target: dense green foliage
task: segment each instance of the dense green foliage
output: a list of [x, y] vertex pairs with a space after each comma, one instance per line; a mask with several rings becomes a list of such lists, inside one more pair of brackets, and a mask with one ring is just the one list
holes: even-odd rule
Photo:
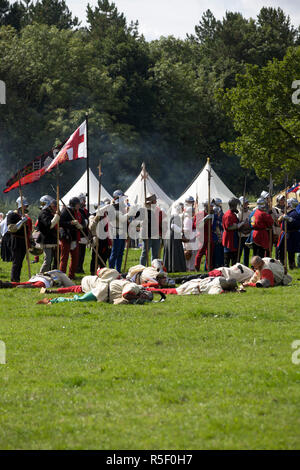
[[[299, 449], [299, 392], [300, 366], [292, 363], [292, 341], [300, 339], [299, 310], [299, 271], [295, 271], [293, 286], [270, 289], [251, 289], [244, 294], [210, 295], [182, 297], [169, 296], [166, 303], [146, 306], [116, 306], [105, 304], [88, 303], [45, 306], [35, 304], [41, 297], [37, 290], [0, 290], [0, 340], [5, 341], [7, 349], [7, 365], [0, 365], [1, 402], [0, 407], [0, 449]], [[10, 264], [0, 263], [0, 279], [9, 279]], [[133, 250], [130, 254], [130, 264], [135, 264], [139, 253]], [[26, 279], [26, 265], [21, 278]]]
[[[240, 156], [243, 165], [252, 168], [256, 157], [265, 164], [273, 159], [279, 147], [272, 143], [271, 157], [266, 158], [264, 134], [273, 139], [259, 117], [259, 109], [253, 110], [242, 101], [238, 110], [230, 109], [228, 96], [238, 96], [241, 79], [245, 83], [252, 70], [257, 74], [268, 73], [268, 67], [283, 71], [277, 78], [276, 91], [280, 90], [284, 83], [284, 101], [290, 98], [288, 81], [299, 66], [299, 57], [296, 49], [299, 42], [299, 30], [292, 26], [289, 19], [280, 8], [262, 8], [256, 19], [246, 19], [239, 13], [227, 12], [222, 20], [217, 20], [208, 9], [195, 27], [195, 34], [180, 40], [171, 36], [148, 42], [139, 32], [138, 23], [129, 23], [110, 0], [99, 0], [95, 7], [87, 6], [87, 27], [80, 27], [80, 19], [74, 18], [63, 0], [14, 1], [0, 0], [0, 79], [5, 81], [7, 89], [7, 106], [0, 106], [0, 160], [1, 164], [0, 185], [4, 186], [8, 178], [24, 164], [68, 137], [83, 120], [86, 112], [90, 114], [90, 145], [91, 165], [94, 171], [101, 157], [104, 171], [104, 184], [110, 192], [119, 187], [126, 189], [139, 171], [141, 162], [145, 161], [152, 175], [171, 197], [177, 198], [210, 156], [215, 169], [232, 191], [239, 193], [243, 191], [244, 172], [240, 167]], [[84, 161], [61, 166], [65, 190], [69, 189], [84, 169]], [[251, 132], [247, 127], [249, 109], [257, 123], [259, 135], [251, 135], [257, 147], [252, 146], [246, 159], [239, 137], [246, 140]], [[49, 192], [50, 175], [26, 189], [26, 194], [36, 198], [42, 192]], [[249, 174], [247, 191], [257, 193], [266, 185], [266, 180], [258, 183], [252, 169]], [[257, 108], [264, 108], [265, 95], [252, 92]], [[229, 90], [224, 109], [219, 90]], [[289, 58], [296, 61], [293, 69], [286, 74], [283, 67], [289, 67]], [[229, 148], [220, 144], [234, 141], [238, 137], [237, 144]], [[262, 177], [268, 177], [269, 168], [256, 172]], [[279, 139], [288, 140], [288, 134], [278, 133]], [[297, 158], [289, 169], [296, 171], [298, 164]], [[268, 82], [268, 94], [272, 95], [273, 85]], [[283, 154], [287, 149], [285, 144], [278, 154]], [[289, 46], [292, 52], [285, 58]], [[237, 82], [236, 74], [243, 77]], [[273, 106], [277, 105], [275, 96]]]

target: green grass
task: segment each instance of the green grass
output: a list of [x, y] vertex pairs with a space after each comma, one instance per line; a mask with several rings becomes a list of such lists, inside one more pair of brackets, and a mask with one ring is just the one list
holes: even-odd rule
[[[300, 337], [299, 305], [300, 301], [299, 281], [300, 272], [295, 270], [293, 286], [266, 290], [253, 289], [244, 294], [232, 294], [213, 296], [168, 297], [166, 303], [140, 306], [117, 306], [95, 303], [40, 306], [35, 303], [42, 296], [35, 290], [0, 290], [0, 340], [5, 341], [7, 349], [7, 364], [0, 367], [0, 449], [300, 449], [300, 424], [299, 401], [300, 365], [293, 365], [291, 343]], [[0, 279], [9, 279], [10, 264], [1, 263]], [[138, 261], [139, 251], [130, 251], [130, 266]], [[22, 278], [27, 277], [25, 263]]]

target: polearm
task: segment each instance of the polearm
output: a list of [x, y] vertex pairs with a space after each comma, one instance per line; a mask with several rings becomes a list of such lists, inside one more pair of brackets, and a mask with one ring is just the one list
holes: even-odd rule
[[[208, 219], [208, 247], [207, 251], [208, 255], [207, 266], [208, 273], [211, 269], [211, 246], [212, 226], [211, 221], [212, 220]], [[209, 169], [207, 170], [208, 174], [208, 215], [210, 215], [210, 211], [211, 191], [211, 173], [210, 162], [210, 158], [207, 158], [207, 162], [209, 165]]]
[[[102, 170], [101, 161], [100, 159], [98, 169], [99, 175], [99, 179], [98, 198], [98, 208], [100, 207], [101, 197], [101, 192]], [[97, 272], [98, 264], [99, 243], [99, 239], [97, 235], [97, 229], [96, 231], [96, 249], [95, 264], [95, 268], [94, 273], [96, 276]]]
[[87, 112], [86, 115], [86, 151], [87, 159], [86, 157], [87, 163], [87, 199], [88, 211], [90, 214], [90, 177], [89, 179], [90, 173], [90, 169], [89, 150], [89, 116]]
[[[59, 188], [59, 179], [58, 164], [56, 167], [56, 185], [57, 207], [57, 211], [59, 215], [59, 197], [60, 193]], [[59, 269], [60, 261], [60, 250], [59, 243], [60, 239], [59, 234], [60, 227], [59, 226], [59, 221], [57, 224], [57, 269]]]
[[[284, 264], [285, 274], [287, 274], [287, 221], [285, 218], [284, 225], [284, 230], [285, 234], [284, 239]], [[285, 216], [287, 216], [287, 191], [288, 179], [288, 175], [286, 175], [285, 182]]]
[[[61, 198], [60, 201], [64, 207], [65, 208], [72, 219], [72, 220], [76, 220], [76, 219], [73, 215], [69, 209], [63, 201]], [[105, 263], [99, 253], [98, 256], [98, 260], [100, 260], [103, 264], [105, 267]], [[79, 230], [85, 239], [86, 235], [82, 229], [79, 229]], [[92, 249], [95, 253], [96, 252], [95, 248], [92, 247]], [[53, 191], [55, 192], [55, 191], [52, 185], [51, 186]]]
[[[270, 173], [269, 191], [270, 199], [269, 207], [270, 211], [272, 211], [273, 205], [272, 197], [273, 191], [273, 185], [272, 174]], [[272, 226], [269, 230], [269, 255], [272, 259], [273, 240], [273, 228]]]
[[146, 229], [147, 237], [145, 241], [146, 243], [146, 265], [148, 268], [149, 264], [149, 250], [148, 235], [149, 237], [148, 230], [148, 213], [146, 203], [147, 193], [146, 180], [148, 177], [148, 175], [146, 171], [146, 166], [144, 162], [142, 165], [142, 178], [144, 181], [144, 199], [145, 211], [146, 211], [145, 215], [147, 215], [147, 216], [145, 220], [147, 221], [147, 225]]
[[[29, 279], [31, 279], [31, 272], [29, 255], [29, 251], [27, 233], [27, 223], [28, 222], [24, 223], [24, 234], [25, 238], [26, 254], [27, 263], [28, 267], [28, 271]], [[19, 173], [19, 192], [21, 200], [22, 216], [24, 219], [25, 215], [25, 214], [23, 202], [23, 196], [22, 191], [21, 178], [20, 171]]]
[[[244, 208], [246, 196], [246, 189], [247, 177], [245, 174], [244, 187], [243, 196], [242, 213], [242, 217], [241, 222], [243, 221], [244, 217]], [[238, 253], [237, 262], [241, 261], [240, 260], [241, 250], [241, 234], [239, 234], [238, 249]]]

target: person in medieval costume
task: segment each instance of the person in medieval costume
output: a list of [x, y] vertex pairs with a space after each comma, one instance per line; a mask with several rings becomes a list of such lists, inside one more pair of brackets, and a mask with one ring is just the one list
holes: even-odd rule
[[243, 287], [254, 287], [265, 288], [277, 286], [282, 285], [287, 285], [291, 283], [292, 279], [291, 275], [285, 274], [284, 267], [280, 261], [273, 259], [268, 257], [262, 258], [258, 256], [254, 256], [251, 260], [251, 264], [253, 267], [254, 273], [250, 280], [243, 283]]
[[42, 293], [61, 293], [76, 292], [77, 294], [83, 292], [83, 296], [76, 295], [72, 298], [61, 297], [52, 299], [44, 299], [37, 303], [42, 303], [49, 304], [67, 302], [85, 302], [90, 301], [105, 302], [117, 304], [143, 303], [146, 301], [153, 301], [153, 294], [142, 287], [126, 279], [122, 279], [120, 274], [116, 269], [103, 268], [99, 269], [96, 276], [85, 276], [81, 282], [81, 286], [77, 286], [66, 288], [58, 289], [55, 291], [47, 290], [43, 290]]
[[89, 212], [86, 206], [86, 194], [82, 193], [78, 196], [80, 202], [80, 206], [79, 210], [81, 214], [81, 217], [83, 229], [78, 244], [79, 245], [78, 252], [78, 263], [76, 273], [84, 274], [84, 263], [86, 251], [86, 247], [89, 241]]
[[159, 256], [161, 242], [162, 230], [161, 226], [162, 222], [162, 212], [157, 205], [157, 198], [155, 194], [146, 197], [145, 206], [147, 207], [141, 207], [136, 214], [136, 221], [140, 220], [140, 236], [142, 240], [142, 251], [140, 259], [140, 264], [146, 266], [148, 263], [148, 254], [151, 249], [151, 261], [160, 257]]
[[[269, 231], [269, 237], [273, 237], [272, 238], [269, 245], [270, 247], [272, 241], [272, 248], [277, 246], [278, 242], [278, 238], [280, 234], [280, 224], [278, 221], [279, 216], [278, 214], [278, 210], [277, 208], [272, 206], [272, 199], [269, 192], [263, 190], [260, 197], [264, 198], [267, 208], [267, 212], [272, 216], [273, 220], [273, 226]], [[267, 254], [271, 256], [273, 254], [268, 252]]]
[[1, 259], [5, 262], [11, 262], [12, 260], [11, 245], [11, 235], [9, 231], [8, 232], [7, 219], [8, 215], [14, 211], [9, 210], [6, 216], [0, 225], [1, 235]]
[[81, 237], [81, 230], [83, 229], [82, 220], [82, 216], [79, 210], [80, 206], [80, 200], [76, 197], [70, 199], [68, 211], [66, 207], [62, 210], [60, 220], [60, 239], [61, 253], [60, 270], [65, 273], [66, 273], [69, 256], [71, 256], [71, 263], [69, 269], [69, 278], [74, 280], [78, 262], [79, 245], [79, 241]]
[[[278, 220], [281, 224], [281, 233], [279, 237], [278, 244], [278, 252], [279, 258], [282, 264], [284, 264], [284, 240], [286, 235], [287, 237], [287, 249], [290, 269], [295, 269], [295, 254], [300, 252], [300, 204], [296, 198], [290, 198], [287, 202], [287, 215], [281, 215]], [[285, 221], [287, 225], [287, 234], [285, 232]]]
[[57, 248], [57, 224], [59, 223], [60, 217], [57, 208], [57, 203], [51, 196], [45, 195], [40, 198], [41, 209], [42, 209], [39, 215], [37, 224], [37, 228], [39, 232], [39, 235], [36, 241], [41, 247], [43, 251], [44, 255], [44, 260], [40, 270], [41, 274], [45, 272], [50, 271], [52, 263], [55, 257], [55, 252]]
[[166, 268], [167, 272], [186, 272], [186, 263], [183, 246], [183, 241], [189, 241], [184, 237], [183, 228], [183, 222], [182, 218], [183, 210], [183, 205], [179, 203], [173, 206], [169, 223], [169, 233], [165, 241], [163, 263]]
[[[106, 266], [107, 260], [109, 259], [111, 252], [112, 241], [109, 226], [108, 212], [104, 211], [103, 213], [96, 212], [92, 214], [89, 218], [89, 229], [93, 238], [92, 241], [92, 247], [94, 248], [92, 251], [92, 256], [90, 266], [90, 271], [91, 275], [94, 275], [98, 268], [98, 267], [102, 268]], [[97, 238], [98, 240], [98, 256], [97, 269], [95, 265], [96, 254], [96, 250]], [[100, 203], [100, 208], [105, 206], [104, 202]], [[108, 207], [111, 203], [108, 201]]]
[[277, 219], [275, 225], [274, 223], [273, 229], [274, 243], [276, 243], [276, 259], [280, 259], [280, 257], [278, 247], [278, 243], [281, 232], [281, 223], [279, 222], [279, 218], [285, 214], [285, 195], [283, 194], [279, 194], [276, 198], [276, 204], [274, 207], [275, 210], [277, 215]]
[[249, 219], [251, 212], [249, 208], [249, 203], [248, 199], [241, 196], [239, 199], [240, 203], [240, 207], [238, 213], [238, 218], [240, 222], [243, 221], [245, 222], [238, 233], [240, 240], [240, 250], [238, 262], [240, 262], [241, 257], [244, 252], [244, 256], [243, 263], [244, 265], [249, 266], [250, 248], [245, 244], [251, 232], [251, 229]]
[[16, 200], [17, 206], [17, 210], [8, 214], [7, 219], [7, 227], [10, 234], [10, 246], [12, 259], [11, 282], [20, 282], [20, 277], [23, 263], [26, 253], [26, 246], [24, 225], [26, 224], [27, 232], [27, 238], [28, 246], [31, 247], [32, 219], [27, 215], [29, 205], [27, 199], [23, 197], [24, 217], [22, 215], [22, 205], [21, 196]]
[[208, 214], [208, 200], [203, 203], [204, 210], [200, 211], [194, 216], [193, 225], [193, 229], [197, 232], [196, 234], [198, 249], [195, 260], [195, 270], [198, 271], [200, 270], [201, 261], [204, 254], [206, 258], [206, 267], [212, 267], [212, 260], [214, 248], [213, 238], [211, 229], [210, 250], [210, 260], [208, 260], [208, 246], [209, 242], [208, 238], [209, 224], [212, 228], [214, 218], [213, 209], [213, 205], [211, 201], [210, 208], [210, 214]]
[[228, 202], [229, 208], [225, 213], [222, 220], [223, 229], [223, 233], [222, 242], [224, 249], [224, 266], [228, 267], [237, 263], [238, 247], [238, 231], [245, 225], [245, 221], [239, 222], [237, 215], [238, 213], [238, 206], [240, 203], [239, 199], [235, 198], [231, 198]]
[[39, 288], [45, 289], [55, 287], [70, 287], [75, 285], [74, 282], [69, 279], [66, 274], [58, 270], [50, 270], [52, 271], [37, 274], [32, 276], [28, 281], [24, 282], [12, 282], [0, 281], [0, 289], [9, 288]]
[[213, 259], [212, 266], [216, 268], [224, 265], [224, 249], [222, 244], [223, 228], [222, 221], [224, 213], [222, 207], [222, 201], [220, 198], [216, 198], [212, 201], [214, 202], [213, 210], [214, 216], [212, 228], [213, 246], [214, 244]]
[[270, 235], [270, 229], [272, 229], [274, 222], [271, 214], [268, 213], [269, 209], [264, 198], [259, 198], [257, 201], [257, 206], [252, 212], [249, 217], [251, 229], [251, 233], [249, 237], [250, 241], [247, 240], [248, 245], [252, 244], [254, 256], [259, 256], [262, 258], [269, 254], [269, 247], [270, 243], [269, 239]]
[[198, 248], [196, 236], [196, 232], [193, 229], [193, 206], [186, 204], [184, 209], [183, 230], [184, 236], [186, 240], [183, 244], [184, 248], [184, 252], [186, 263], [186, 267], [187, 271], [191, 272], [195, 270], [195, 261]]

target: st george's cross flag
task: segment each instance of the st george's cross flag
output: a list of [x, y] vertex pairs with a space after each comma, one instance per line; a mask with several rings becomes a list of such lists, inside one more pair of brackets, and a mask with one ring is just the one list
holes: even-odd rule
[[52, 169], [66, 161], [76, 160], [78, 159], [87, 158], [87, 125], [85, 120], [76, 130], [70, 137], [46, 170], [46, 173], [51, 171]]

